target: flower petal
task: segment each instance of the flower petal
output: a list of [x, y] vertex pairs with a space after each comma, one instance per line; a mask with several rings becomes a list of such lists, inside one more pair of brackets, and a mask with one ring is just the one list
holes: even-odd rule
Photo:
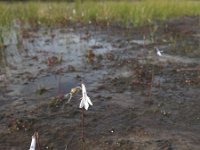
[[87, 111], [89, 107], [89, 105], [86, 101], [84, 107]]
[[36, 138], [34, 134], [32, 137], [31, 145], [29, 150], [35, 150], [36, 146]]
[[90, 105], [94, 105], [93, 104], [90, 99], [91, 98], [87, 96], [87, 101]]
[[87, 111], [89, 107], [89, 105], [93, 105], [90, 99], [91, 98], [87, 96], [87, 93], [85, 85], [82, 83], [81, 86], [82, 92], [82, 96], [81, 101], [79, 107], [79, 108], [83, 108], [84, 107]]
[[82, 98], [81, 97], [81, 101], [79, 107], [79, 108], [83, 108], [84, 107], [84, 103]]

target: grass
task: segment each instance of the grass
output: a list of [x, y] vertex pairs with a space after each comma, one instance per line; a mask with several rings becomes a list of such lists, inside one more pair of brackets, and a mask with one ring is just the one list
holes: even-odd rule
[[155, 20], [164, 20], [172, 17], [185, 16], [200, 16], [200, 1], [184, 0], [166, 0], [168, 1], [160, 0], [144, 0], [142, 1], [119, 1], [121, 2], [108, 1], [96, 2], [88, 1], [81, 3], [78, 1], [74, 3], [60, 2], [46, 2], [32, 1], [24, 3], [20, 2], [11, 2], [13, 3], [0, 2], [0, 15], [1, 13], [0, 22], [0, 27], [9, 27], [13, 25], [13, 20], [19, 20], [22, 22], [27, 22], [43, 24], [52, 25], [63, 23], [67, 21], [79, 21], [87, 23], [89, 21], [105, 22], [114, 23], [119, 23], [123, 25], [132, 25], [137, 26], [145, 24], [150, 23]]

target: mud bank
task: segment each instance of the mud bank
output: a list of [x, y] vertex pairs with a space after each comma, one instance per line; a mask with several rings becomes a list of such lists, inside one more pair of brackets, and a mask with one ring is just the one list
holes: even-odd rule
[[[85, 114], [85, 149], [98, 150], [106, 149], [119, 150], [127, 150], [131, 149], [146, 150], [152, 149], [161, 150], [180, 150], [198, 150], [200, 147], [200, 116], [199, 112], [200, 102], [200, 78], [199, 19], [196, 17], [184, 17], [146, 27], [125, 29], [118, 27], [105, 27], [91, 25], [52, 29], [42, 27], [37, 29], [13, 30], [6, 40], [0, 52], [0, 138], [0, 149], [9, 150], [17, 150], [28, 149], [30, 145], [32, 135], [35, 131], [39, 131], [41, 149], [51, 149], [56, 150], [67, 149], [74, 150], [81, 149], [81, 142], [80, 138], [81, 134], [79, 102], [80, 95], [78, 94], [73, 98], [70, 104], [63, 106], [64, 100], [58, 98], [69, 92], [72, 87], [79, 86], [82, 80], [86, 85], [88, 93], [94, 104]], [[155, 47], [162, 51], [162, 57], [156, 54]]]

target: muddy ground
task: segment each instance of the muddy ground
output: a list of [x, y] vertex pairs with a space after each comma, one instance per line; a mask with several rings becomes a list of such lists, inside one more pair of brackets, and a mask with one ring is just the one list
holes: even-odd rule
[[[73, 26], [54, 28], [41, 27], [37, 28], [13, 28], [4, 40], [0, 53], [0, 150], [20, 150], [29, 149], [31, 137], [36, 130], [40, 134], [40, 149], [75, 150], [79, 149], [96, 150], [200, 150], [200, 144], [200, 31], [200, 24], [199, 17], [181, 17], [152, 25], [135, 28], [121, 28], [120, 26], [86, 25], [77, 24]], [[70, 103], [66, 104], [63, 95], [69, 92], [72, 87], [80, 86], [82, 81], [86, 84], [87, 90], [93, 104], [85, 114], [85, 142], [81, 142], [81, 111], [78, 107], [80, 102], [80, 93], [74, 95]], [[155, 46], [162, 51], [162, 56], [156, 55]]]

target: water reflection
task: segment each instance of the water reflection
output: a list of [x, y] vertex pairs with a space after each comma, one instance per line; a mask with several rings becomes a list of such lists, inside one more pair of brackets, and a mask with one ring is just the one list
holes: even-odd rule
[[[30, 30], [23, 32], [19, 30], [14, 29], [7, 32], [6, 31], [3, 41], [4, 48], [3, 46], [0, 52], [0, 64], [1, 72], [5, 74], [9, 79], [14, 79], [14, 81], [21, 80], [25, 83], [33, 78], [39, 77], [45, 71], [54, 73], [58, 70], [67, 70], [68, 66], [76, 68], [76, 70], [80, 70], [85, 67], [86, 60], [85, 56], [88, 50], [88, 49], [92, 49], [96, 55], [100, 55], [108, 52], [114, 49], [113, 48], [110, 42], [108, 42], [99, 36], [88, 36], [87, 39], [83, 38], [86, 35], [83, 33], [76, 33], [68, 29], [56, 29], [52, 30], [44, 28], [42, 28], [37, 31]], [[48, 63], [48, 58], [55, 58], [62, 57], [62, 62], [52, 67]], [[94, 45], [98, 45], [96, 49]]]

